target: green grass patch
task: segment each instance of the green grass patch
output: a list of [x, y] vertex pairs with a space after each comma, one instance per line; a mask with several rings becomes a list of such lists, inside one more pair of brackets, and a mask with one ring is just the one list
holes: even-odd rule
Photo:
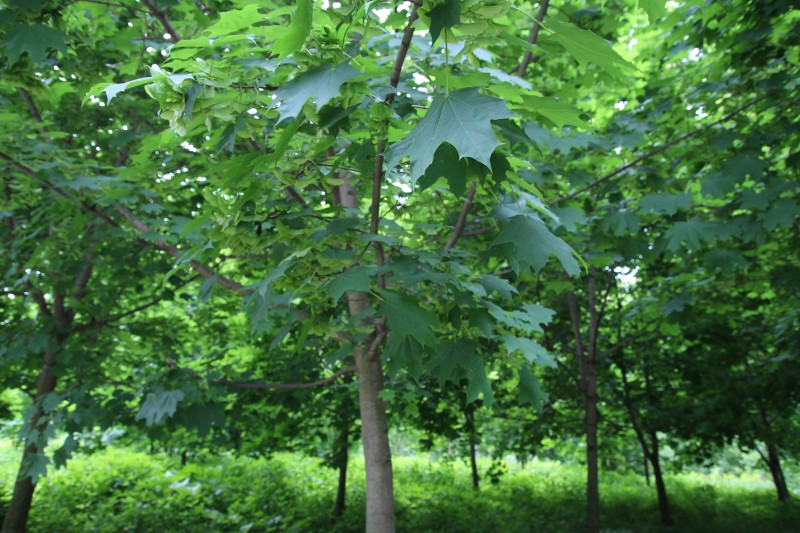
[[[348, 507], [343, 517], [336, 522], [331, 516], [338, 474], [313, 459], [293, 454], [279, 454], [269, 459], [220, 456], [181, 467], [176, 458], [122, 449], [110, 449], [91, 456], [74, 458], [65, 469], [51, 473], [38, 487], [29, 525], [30, 532], [216, 532], [239, 531], [264, 532], [363, 532], [365, 499], [363, 461], [353, 458], [349, 472]], [[484, 476], [480, 490], [472, 489], [469, 467], [463, 462], [429, 462], [422, 456], [394, 459], [397, 529], [401, 532], [582, 532], [584, 507], [584, 473], [581, 467], [546, 461], [534, 461], [523, 466], [511, 463], [495, 485]], [[793, 502], [783, 506], [775, 500], [772, 488], [758, 475], [727, 476], [689, 473], [666, 478], [676, 525], [671, 528], [660, 527], [655, 489], [646, 485], [639, 475], [606, 472], [601, 475], [602, 523], [606, 532], [800, 532], [800, 506]], [[13, 449], [0, 449], [1, 465]], [[481, 473], [491, 466], [488, 460], [480, 462]], [[3, 470], [5, 488], [12, 480]]]

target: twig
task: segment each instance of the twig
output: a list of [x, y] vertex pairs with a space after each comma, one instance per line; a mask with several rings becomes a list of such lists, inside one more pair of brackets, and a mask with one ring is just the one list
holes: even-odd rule
[[463, 204], [456, 224], [450, 237], [444, 249], [445, 251], [449, 251], [457, 242], [463, 233], [466, 222], [467, 216], [476, 192], [476, 182], [473, 182], [470, 187]]
[[339, 370], [329, 377], [317, 381], [305, 383], [261, 383], [255, 382], [251, 383], [245, 382], [233, 382], [226, 380], [214, 380], [208, 382], [211, 384], [226, 386], [235, 388], [267, 390], [267, 389], [288, 390], [295, 390], [321, 387], [329, 384], [336, 380], [343, 375], [357, 371], [356, 366], [350, 366]]
[[181, 38], [169, 21], [164, 10], [159, 9], [151, 0], [141, 0], [155, 18], [159, 20], [163, 27], [170, 36], [170, 40], [177, 43]]
[[594, 188], [608, 180], [633, 167], [643, 161], [666, 150], [671, 147], [712, 127], [727, 121], [739, 113], [749, 108], [770, 96], [771, 92], [751, 100], [747, 103], [737, 108], [720, 119], [681, 136], [668, 143], [645, 154], [639, 157], [630, 163], [622, 166], [589, 184], [563, 197], [556, 199], [549, 204], [553, 205], [558, 205]]
[[[549, 4], [549, 0], [541, 0], [541, 4], [534, 23], [529, 40], [530, 45], [536, 45], [541, 27], [541, 23], [545, 17]], [[530, 50], [526, 50], [522, 61], [517, 70], [517, 75], [522, 78], [525, 74], [526, 69], [533, 59], [532, 53]]]
[[29, 112], [37, 123], [42, 123], [43, 121], [41, 115], [38, 110], [32, 98], [28, 92], [25, 88], [19, 87], [18, 92], [28, 108]]

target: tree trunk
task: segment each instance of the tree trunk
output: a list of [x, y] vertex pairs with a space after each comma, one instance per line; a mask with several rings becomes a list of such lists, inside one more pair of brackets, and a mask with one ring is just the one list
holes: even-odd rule
[[587, 480], [587, 533], [599, 533], [600, 527], [599, 479], [598, 468], [598, 421], [596, 372], [594, 365], [590, 364], [587, 374], [587, 384], [585, 424], [586, 440]]
[[[366, 533], [394, 533], [393, 481], [391, 455], [388, 436], [388, 425], [385, 405], [379, 394], [383, 388], [383, 377], [380, 358], [372, 355], [368, 349], [356, 349], [355, 356], [359, 374], [359, 397], [366, 476]], [[365, 299], [367, 294], [361, 293]]]
[[[2, 529], [2, 533], [24, 533], [34, 494], [35, 484], [30, 476], [23, 477], [23, 473], [27, 460], [40, 451], [35, 441], [28, 441], [25, 447], [12, 497], [9, 503]], [[43, 397], [55, 390], [56, 380], [54, 369], [56, 362], [57, 352], [46, 348], [43, 363], [37, 386], [36, 403], [36, 409], [29, 423], [29, 433], [42, 430], [42, 422], [47, 423], [47, 417], [42, 406]]]
[[659, 446], [657, 434], [654, 430], [650, 432], [651, 448], [650, 459], [652, 464], [654, 477], [656, 485], [661, 519], [663, 525], [670, 526], [674, 523], [672, 517], [665, 485], [662, 472], [660, 467]]
[[[391, 453], [388, 436], [388, 423], [385, 404], [380, 395], [383, 385], [383, 376], [380, 352], [381, 334], [377, 330], [367, 338], [364, 345], [355, 350], [354, 356], [359, 378], [359, 400], [362, 440], [365, 460], [366, 482], [366, 533], [394, 533], [393, 477], [392, 472]], [[349, 292], [347, 296], [350, 316], [358, 316], [370, 308], [368, 292]], [[342, 207], [357, 208], [355, 190], [350, 182], [346, 173], [341, 173], [344, 183], [338, 187]]]
[[466, 428], [468, 433], [470, 462], [472, 475], [472, 483], [473, 489], [478, 490], [479, 488], [479, 476], [477, 468], [476, 449], [476, 433], [474, 421], [474, 408], [468, 407], [465, 412], [466, 424]]
[[791, 497], [789, 492], [780, 461], [779, 454], [776, 447], [773, 444], [767, 443], [767, 464], [770, 470], [777, 493], [778, 500], [782, 502], [788, 501]]
[[600, 515], [598, 460], [598, 425], [599, 417], [598, 408], [596, 343], [600, 317], [596, 304], [596, 278], [591, 272], [587, 280], [588, 308], [590, 317], [589, 328], [588, 348], [585, 348], [580, 329], [580, 319], [575, 294], [569, 290], [566, 294], [576, 348], [576, 354], [579, 362], [581, 395], [584, 407], [584, 427], [586, 438], [587, 484], [586, 533], [600, 533]]
[[339, 474], [336, 499], [333, 512], [333, 516], [339, 518], [343, 513], [345, 508], [346, 494], [346, 487], [347, 471], [349, 456], [349, 418], [343, 418], [344, 422], [341, 431], [338, 454], [339, 458]]
[[644, 448], [643, 451], [643, 464], [644, 474], [647, 486], [650, 486], [650, 481], [649, 462], [646, 450]]

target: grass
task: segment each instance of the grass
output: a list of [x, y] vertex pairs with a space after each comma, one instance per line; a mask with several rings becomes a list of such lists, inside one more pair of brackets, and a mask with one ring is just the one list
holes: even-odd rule
[[[30, 518], [30, 532], [145, 532], [290, 531], [363, 532], [364, 480], [362, 460], [352, 459], [348, 478], [348, 509], [338, 522], [330, 517], [336, 486], [337, 472], [320, 466], [316, 460], [292, 454], [279, 454], [269, 459], [222, 456], [181, 467], [174, 458], [122, 449], [110, 449], [88, 457], [77, 457], [63, 470], [51, 473], [39, 486]], [[484, 479], [479, 491], [472, 490], [469, 468], [462, 462], [429, 462], [422, 456], [396, 458], [394, 462], [397, 527], [399, 532], [581, 532], [584, 508], [584, 472], [579, 466], [534, 460], [523, 467], [513, 462], [496, 485]], [[800, 532], [800, 506], [793, 502], [783, 506], [776, 501], [771, 486], [755, 473], [738, 476], [689, 473], [671, 475], [666, 479], [676, 525], [671, 528], [660, 527], [655, 491], [637, 475], [606, 472], [601, 474], [602, 524], [606, 532], [688, 532], [707, 533]], [[17, 450], [0, 443], [0, 477], [7, 492], [12, 486]], [[487, 460], [479, 465], [482, 473], [490, 466]]]

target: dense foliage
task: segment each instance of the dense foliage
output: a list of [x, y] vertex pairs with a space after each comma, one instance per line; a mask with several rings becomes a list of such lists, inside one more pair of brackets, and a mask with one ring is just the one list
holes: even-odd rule
[[479, 487], [478, 449], [498, 457], [487, 478], [502, 476], [499, 458], [511, 452], [523, 460], [562, 441], [585, 440], [587, 531], [601, 529], [600, 466], [636, 463], [654, 476], [662, 524], [680, 523], [660, 463], [666, 445], [687, 464], [711, 459], [718, 450], [756, 451], [769, 472], [780, 502], [792, 498], [782, 464], [798, 452], [800, 288], [798, 90], [800, 10], [782, 0], [713, 2], [442, 0], [344, 2], [216, 0], [10, 1], [0, 3], [0, 167], [3, 176], [0, 203], [0, 372], [24, 447], [3, 531], [23, 531], [39, 477], [81, 448], [90, 451], [110, 441], [149, 442], [188, 457], [197, 449], [267, 455], [290, 448], [321, 457], [341, 472], [335, 515], [343, 512], [350, 445], [361, 438], [366, 466], [365, 527], [372, 533], [394, 530], [395, 504], [389, 426], [420, 432], [422, 447], [454, 446], [471, 458], [473, 487]]

